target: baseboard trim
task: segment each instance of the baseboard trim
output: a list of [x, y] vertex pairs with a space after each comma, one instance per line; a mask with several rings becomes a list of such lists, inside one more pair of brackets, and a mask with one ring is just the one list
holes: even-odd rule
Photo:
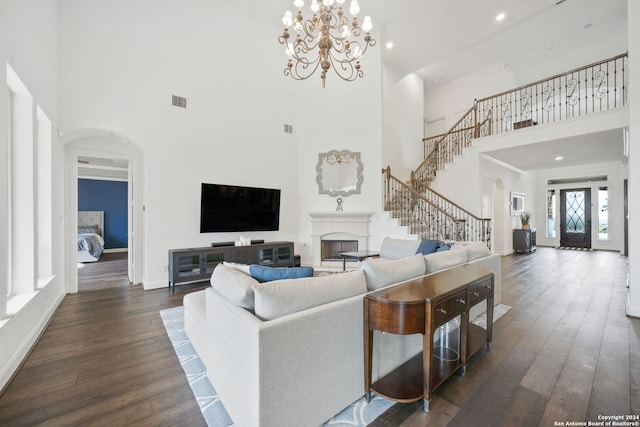
[[[22, 343], [5, 368], [0, 374], [0, 396], [2, 395], [20, 369], [23, 365], [52, 320], [59, 306], [64, 298], [65, 294], [63, 291], [56, 299], [44, 316], [40, 320], [32, 331]], [[46, 288], [38, 292], [44, 293]]]
[[128, 252], [128, 248], [111, 248], [109, 249], [104, 249], [103, 253], [115, 253], [124, 252]]

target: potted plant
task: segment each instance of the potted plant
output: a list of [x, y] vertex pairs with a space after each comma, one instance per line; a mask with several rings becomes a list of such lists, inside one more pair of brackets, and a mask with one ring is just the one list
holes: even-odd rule
[[523, 212], [520, 216], [521, 223], [522, 225], [522, 229], [529, 229], [530, 227], [530, 222], [531, 214], [527, 212]]

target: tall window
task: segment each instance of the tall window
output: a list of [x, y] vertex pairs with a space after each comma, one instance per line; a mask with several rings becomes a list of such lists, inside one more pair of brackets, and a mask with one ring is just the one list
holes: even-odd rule
[[[38, 289], [38, 278], [37, 263], [39, 243], [36, 235], [39, 224], [36, 218], [39, 206], [36, 164], [41, 165], [41, 160], [37, 157], [36, 136], [34, 125], [38, 120], [38, 134], [42, 130], [43, 138], [51, 124], [43, 113], [37, 114], [34, 108], [33, 97], [11, 66], [7, 64], [7, 89], [9, 93], [8, 110], [9, 125], [6, 162], [6, 174], [3, 178], [4, 183], [2, 197], [5, 210], [2, 214], [2, 226], [6, 228], [6, 246], [2, 256], [2, 266], [6, 268], [6, 285], [2, 286], [3, 296], [6, 300], [4, 313], [10, 316], [18, 312]], [[47, 176], [42, 175], [42, 182], [47, 182], [49, 186], [43, 189], [50, 193], [51, 167]], [[49, 160], [42, 159], [42, 165], [46, 162], [51, 163], [51, 151], [42, 154]], [[51, 220], [51, 204], [42, 203], [43, 208], [48, 208], [49, 223]]]
[[598, 240], [609, 240], [608, 229], [608, 187], [600, 187], [598, 191]]
[[36, 147], [37, 169], [36, 167], [37, 207], [36, 211], [37, 219], [36, 237], [37, 245], [37, 270], [38, 288], [45, 286], [51, 278], [53, 269], [52, 264], [52, 200], [51, 196], [52, 190], [51, 180], [52, 176], [52, 126], [51, 122], [40, 106], [37, 106], [36, 113], [37, 126]]
[[546, 230], [546, 236], [550, 238], [556, 238], [556, 218], [555, 214], [556, 210], [556, 194], [555, 190], [548, 190], [547, 192], [546, 209], [547, 213]]
[[6, 171], [6, 188], [5, 198], [7, 202], [4, 207], [5, 211], [1, 214], [6, 218], [6, 233], [4, 233], [6, 237], [5, 247], [6, 249], [6, 254], [4, 254], [5, 277], [4, 277], [6, 285], [5, 294], [7, 297], [13, 293], [12, 284], [12, 273], [11, 269], [12, 261], [11, 252], [12, 243], [11, 220], [11, 208], [10, 204], [12, 184], [12, 164], [11, 160], [12, 156], [13, 134], [12, 130], [13, 126], [13, 94], [10, 90], [6, 90], [8, 103], [7, 108], [8, 116], [7, 125], [8, 123], [7, 146]]

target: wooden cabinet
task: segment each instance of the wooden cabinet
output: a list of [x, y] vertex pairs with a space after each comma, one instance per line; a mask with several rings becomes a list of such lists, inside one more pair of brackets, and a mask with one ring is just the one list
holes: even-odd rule
[[536, 228], [530, 229], [513, 229], [513, 244], [514, 252], [526, 252], [531, 253], [536, 250]]
[[175, 291], [175, 285], [182, 283], [192, 283], [209, 280], [213, 271], [218, 264], [224, 261], [246, 264], [255, 264], [276, 267], [294, 267], [294, 247], [293, 242], [271, 242], [254, 244], [247, 246], [233, 246], [232, 244], [225, 246], [178, 249], [169, 250], [169, 287]]
[[[397, 402], [412, 402], [423, 398], [424, 408], [428, 412], [431, 393], [441, 385], [460, 368], [464, 375], [469, 358], [485, 345], [489, 350], [492, 337], [494, 275], [487, 267], [469, 264], [415, 279], [402, 284], [370, 293], [364, 299], [364, 336], [365, 392], [368, 400], [373, 392]], [[373, 330], [402, 335], [419, 333], [423, 334], [423, 352], [372, 384], [373, 348]], [[454, 319], [459, 319], [459, 350], [454, 358], [434, 357], [434, 334], [438, 328]], [[487, 305], [487, 330], [470, 323], [469, 314], [471, 307], [485, 301]]]

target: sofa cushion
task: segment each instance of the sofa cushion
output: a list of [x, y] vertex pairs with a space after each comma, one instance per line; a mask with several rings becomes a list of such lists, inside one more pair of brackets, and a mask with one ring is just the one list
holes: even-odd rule
[[314, 273], [314, 269], [311, 267], [271, 267], [252, 264], [249, 269], [251, 276], [261, 282], [273, 281], [274, 280], [295, 279], [307, 277], [313, 277]]
[[391, 260], [385, 259], [378, 259], [368, 260], [361, 263], [361, 268], [364, 272], [366, 277], [367, 287], [369, 291], [378, 289], [385, 286], [424, 275], [425, 273], [425, 265], [424, 256], [419, 254], [403, 258]]
[[252, 285], [260, 283], [256, 279], [244, 273], [240, 270], [223, 264], [218, 264], [212, 274], [210, 281], [212, 287], [232, 303], [250, 310], [254, 310], [254, 295]]
[[467, 260], [470, 261], [487, 256], [491, 255], [491, 252], [485, 242], [479, 241], [470, 241], [468, 242], [456, 242], [454, 246], [462, 247], [466, 250], [467, 256]]
[[280, 280], [254, 284], [253, 289], [255, 296], [255, 315], [262, 320], [270, 320], [310, 308], [331, 302], [365, 293], [367, 290], [365, 276], [360, 269], [352, 272], [333, 274], [325, 276], [294, 279]]
[[422, 239], [420, 242], [416, 252], [416, 254], [420, 254], [425, 255], [436, 252], [436, 251], [438, 247], [441, 242], [438, 240], [426, 239]]
[[386, 237], [381, 244], [380, 253], [380, 258], [393, 259], [401, 259], [416, 254], [420, 242], [419, 240], [397, 239]]
[[467, 262], [467, 257], [466, 250], [463, 249], [453, 250], [437, 252], [423, 256], [426, 267], [426, 273], [432, 273], [447, 268], [463, 264]]

